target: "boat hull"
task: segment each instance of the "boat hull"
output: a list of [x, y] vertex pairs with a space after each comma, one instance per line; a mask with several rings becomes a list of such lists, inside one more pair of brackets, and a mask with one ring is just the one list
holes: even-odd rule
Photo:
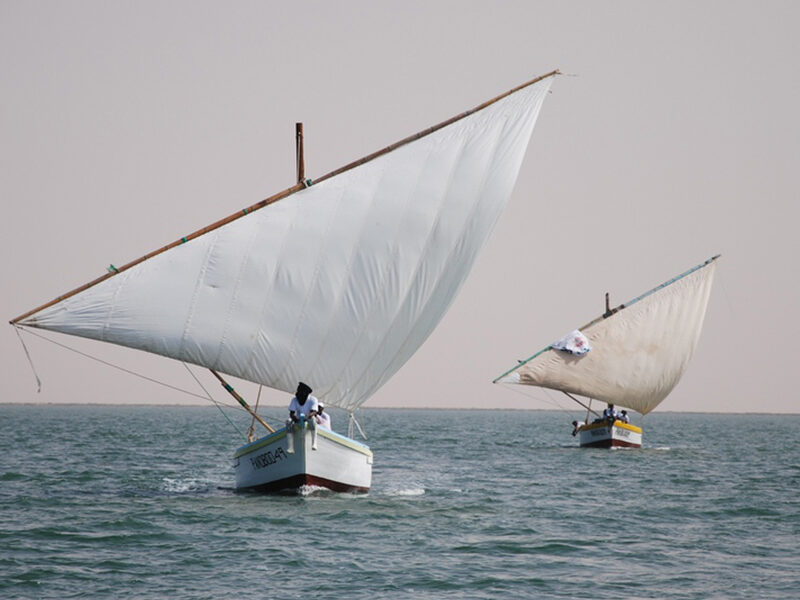
[[588, 424], [581, 427], [578, 432], [580, 445], [582, 447], [598, 447], [603, 448], [620, 447], [641, 448], [642, 442], [642, 428], [617, 420], [611, 426], [606, 422], [600, 422]]
[[373, 457], [372, 452], [366, 445], [321, 427], [316, 428], [316, 449], [313, 448], [314, 437], [311, 424], [305, 422], [295, 425], [289, 430], [285, 428], [239, 448], [233, 456], [237, 490], [267, 493], [300, 493], [304, 486], [316, 486], [339, 492], [366, 493], [370, 488]]

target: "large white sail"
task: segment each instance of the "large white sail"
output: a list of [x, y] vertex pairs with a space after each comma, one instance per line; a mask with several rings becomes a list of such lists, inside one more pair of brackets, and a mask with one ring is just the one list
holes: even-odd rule
[[201, 366], [287, 392], [293, 391], [299, 380], [306, 381], [327, 403], [353, 411], [393, 375], [426, 339], [450, 305], [511, 194], [538, 113], [552, 81], [552, 74], [402, 145], [188, 241], [14, 322], [18, 325], [42, 328], [144, 350]]
[[699, 266], [628, 303], [607, 317], [601, 317], [579, 329], [589, 343], [591, 350], [579, 355], [555, 349], [549, 346], [496, 380], [500, 382], [540, 386], [604, 401], [645, 414], [653, 410], [670, 392], [678, 382], [690, 360], [700, 335], [709, 298], [717, 256]]

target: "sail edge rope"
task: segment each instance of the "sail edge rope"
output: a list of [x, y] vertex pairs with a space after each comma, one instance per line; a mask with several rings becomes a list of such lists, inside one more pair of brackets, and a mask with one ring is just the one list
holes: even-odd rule
[[37, 393], [41, 393], [42, 383], [40, 378], [37, 372], [31, 356], [29, 351], [22, 337], [21, 332], [22, 328], [18, 325], [14, 325], [15, 330], [22, 346], [31, 368], [37, 383]]

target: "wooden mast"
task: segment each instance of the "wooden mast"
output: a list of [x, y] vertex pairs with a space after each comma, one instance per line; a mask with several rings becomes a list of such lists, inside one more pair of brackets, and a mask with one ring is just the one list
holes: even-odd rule
[[304, 182], [305, 178], [304, 152], [303, 143], [303, 126], [302, 122], [296, 123], [296, 129], [295, 133], [296, 137], [296, 154], [297, 176], [297, 183], [300, 184]]
[[[248, 440], [252, 442], [254, 437], [255, 423], [255, 416], [251, 422], [250, 427], [248, 431]], [[259, 385], [257, 399], [254, 411], [256, 414], [259, 406], [261, 393], [264, 385]]]
[[[167, 245], [113, 270], [11, 320], [10, 324], [14, 325], [40, 311], [90, 288], [153, 257], [221, 227], [248, 214], [285, 198], [310, 186], [312, 181], [308, 180], [295, 185], [246, 208], [240, 210], [201, 229], [187, 235]], [[318, 183], [352, 169], [428, 135], [469, 116], [501, 100], [514, 93], [552, 76], [560, 74], [558, 69], [524, 83], [471, 109], [395, 143], [315, 179], [313, 183]], [[34, 322], [29, 324], [31, 326], [35, 326]]]

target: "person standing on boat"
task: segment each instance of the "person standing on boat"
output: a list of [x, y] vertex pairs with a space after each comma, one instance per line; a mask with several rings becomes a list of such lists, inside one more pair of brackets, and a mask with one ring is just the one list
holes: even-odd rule
[[608, 403], [607, 408], [603, 412], [603, 419], [609, 423], [609, 424], [613, 424], [617, 417], [617, 413], [614, 407], [614, 403]]
[[312, 388], [303, 382], [299, 382], [295, 395], [290, 402], [289, 409], [290, 422], [294, 423], [299, 422], [301, 417], [310, 419], [317, 410], [319, 403], [318, 399], [311, 395]]

